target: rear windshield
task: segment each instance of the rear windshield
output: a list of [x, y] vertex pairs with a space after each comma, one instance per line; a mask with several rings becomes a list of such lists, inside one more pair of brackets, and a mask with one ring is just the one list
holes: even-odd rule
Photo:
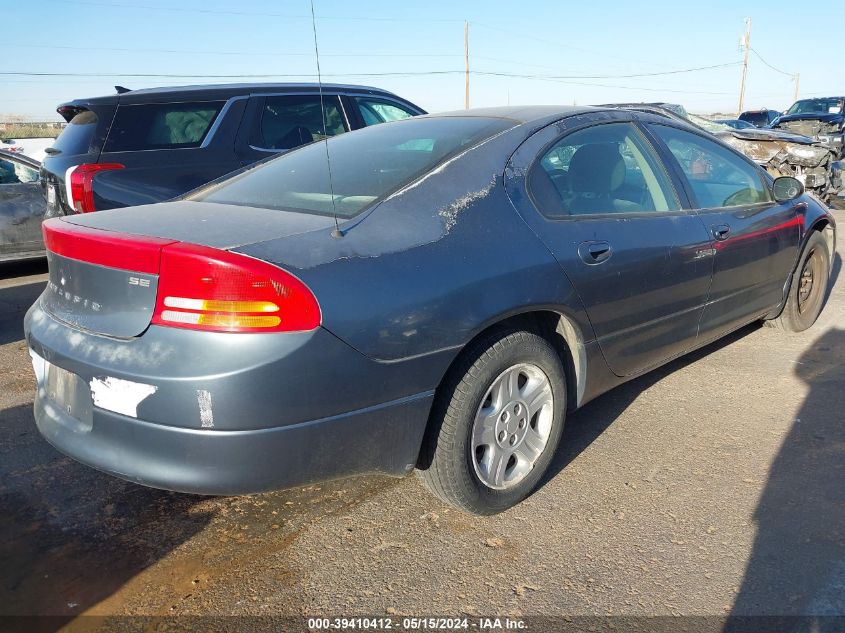
[[754, 125], [758, 127], [762, 127], [768, 124], [769, 121], [767, 113], [763, 112], [745, 112], [740, 115], [739, 119], [745, 121]]
[[60, 150], [63, 155], [71, 155], [86, 154], [90, 151], [93, 138], [97, 128], [98, 120], [97, 114], [89, 110], [84, 110], [73, 117], [52, 145], [55, 149]]
[[[515, 125], [511, 120], [477, 117], [444, 117], [440, 118], [415, 118], [374, 126], [305, 146], [217, 184], [194, 195], [191, 199], [219, 203], [304, 212], [323, 215], [351, 217], [426, 173], [451, 156]], [[332, 180], [330, 184], [327, 160], [327, 149], [330, 158]]]
[[110, 152], [133, 151], [155, 149], [174, 149], [200, 147], [214, 121], [225, 101], [129, 105], [119, 105], [103, 151]]

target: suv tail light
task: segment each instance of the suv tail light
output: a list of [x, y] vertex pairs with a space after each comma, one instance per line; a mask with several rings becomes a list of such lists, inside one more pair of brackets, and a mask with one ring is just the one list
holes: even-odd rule
[[94, 201], [93, 182], [95, 175], [102, 171], [123, 169], [124, 165], [117, 163], [86, 163], [69, 167], [65, 175], [65, 184], [68, 204], [76, 213], [85, 213], [95, 211]]
[[193, 329], [230, 332], [259, 332], [302, 331], [316, 329], [321, 323], [320, 309], [316, 299], [307, 286], [294, 276], [268, 263], [235, 253], [186, 243], [174, 243], [162, 249], [157, 298], [152, 323], [160, 325]]

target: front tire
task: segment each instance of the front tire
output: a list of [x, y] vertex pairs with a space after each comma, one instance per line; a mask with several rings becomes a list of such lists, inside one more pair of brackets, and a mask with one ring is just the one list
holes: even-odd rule
[[547, 469], [555, 453], [562, 432], [566, 409], [566, 384], [563, 367], [554, 346], [547, 340], [534, 332], [522, 330], [497, 330], [473, 343], [451, 373], [438, 394], [421, 455], [422, 479], [430, 490], [443, 501], [469, 513], [484, 515], [495, 514], [516, 505], [532, 492]]
[[802, 332], [814, 324], [822, 310], [827, 293], [830, 271], [830, 257], [827, 243], [822, 234], [816, 231], [809, 237], [792, 279], [786, 304], [781, 314], [776, 318], [766, 322], [767, 325], [791, 332]]

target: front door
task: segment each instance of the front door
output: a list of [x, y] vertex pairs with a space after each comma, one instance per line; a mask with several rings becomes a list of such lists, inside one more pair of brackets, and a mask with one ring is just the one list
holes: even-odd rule
[[[582, 127], [564, 135], [538, 151], [539, 159], [533, 163], [525, 180], [526, 197], [536, 209], [529, 221], [560, 263], [582, 300], [605, 358], [613, 372], [621, 376], [634, 375], [693, 348], [712, 276], [712, 246], [710, 237], [698, 216], [683, 209], [673, 181], [651, 144], [633, 122], [621, 121]], [[512, 194], [512, 199], [527, 219], [533, 214]], [[525, 160], [517, 153], [514, 160]]]
[[760, 170], [744, 157], [704, 136], [667, 125], [651, 124], [647, 128], [664, 142], [684, 177], [691, 198], [714, 240], [715, 263], [713, 281], [707, 306], [702, 317], [701, 337], [714, 338], [765, 314], [782, 301], [784, 286], [796, 262], [800, 236], [800, 224], [795, 200], [782, 204], [775, 202]]

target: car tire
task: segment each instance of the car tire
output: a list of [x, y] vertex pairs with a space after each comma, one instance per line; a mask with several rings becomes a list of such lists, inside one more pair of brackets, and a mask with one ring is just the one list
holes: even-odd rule
[[801, 332], [812, 326], [817, 319], [824, 305], [828, 289], [830, 270], [830, 257], [827, 243], [820, 231], [814, 231], [808, 240], [793, 276], [786, 303], [780, 315], [773, 319], [766, 321], [766, 325], [790, 332]]
[[566, 410], [566, 380], [561, 360], [551, 342], [531, 330], [500, 329], [489, 333], [471, 344], [438, 391], [420, 458], [420, 473], [425, 484], [440, 499], [463, 511], [480, 515], [489, 515], [501, 512], [519, 503], [534, 490], [554, 457], [563, 428]]

